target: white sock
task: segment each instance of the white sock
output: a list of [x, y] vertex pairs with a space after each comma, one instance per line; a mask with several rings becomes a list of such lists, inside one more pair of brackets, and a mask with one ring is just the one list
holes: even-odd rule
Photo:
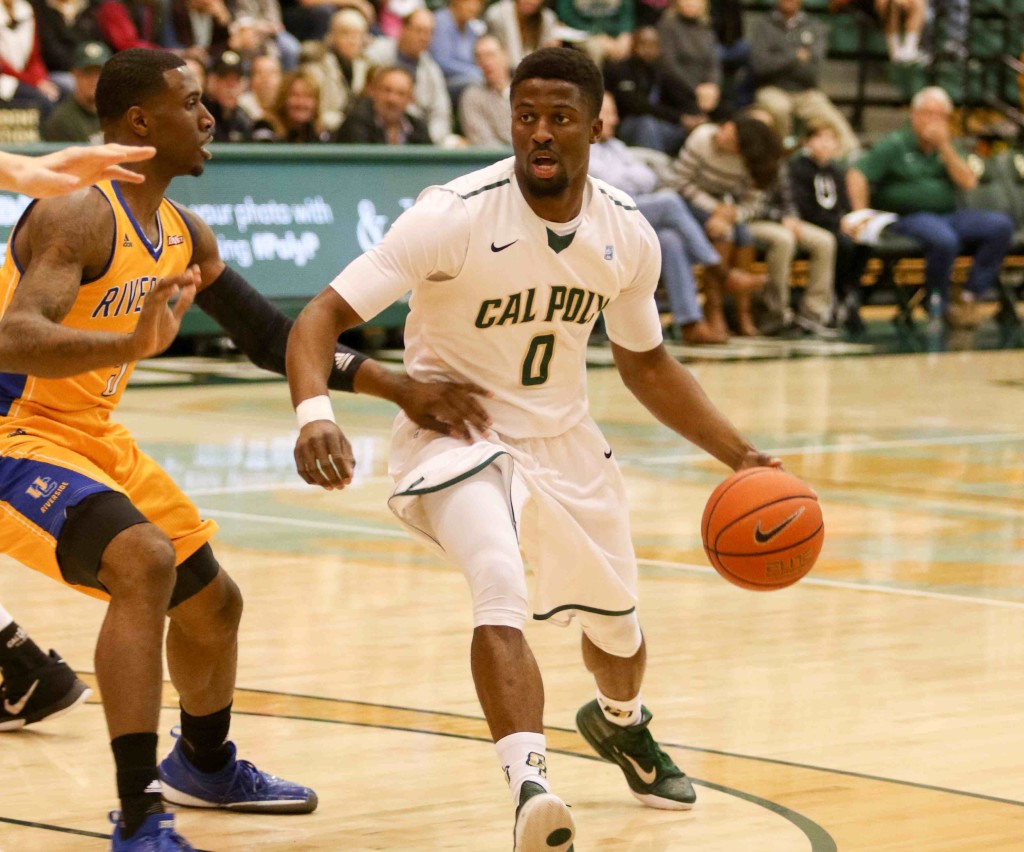
[[515, 804], [518, 804], [521, 785], [527, 780], [538, 784], [549, 791], [550, 787], [547, 779], [546, 756], [546, 740], [544, 734], [533, 732], [518, 732], [504, 737], [494, 744]]
[[899, 61], [901, 58], [901, 43], [898, 33], [891, 33], [886, 36], [887, 45], [889, 56], [892, 61]]
[[904, 51], [907, 58], [911, 60], [917, 57], [919, 51], [920, 39], [920, 33], [916, 32], [908, 32], [904, 34]]
[[633, 699], [625, 701], [607, 698], [598, 689], [597, 694], [598, 703], [606, 720], [611, 723], [623, 727], [628, 727], [639, 723], [642, 718], [642, 703], [639, 693]]
[[0, 604], [0, 630], [2, 630], [9, 626], [14, 620], [10, 613]]

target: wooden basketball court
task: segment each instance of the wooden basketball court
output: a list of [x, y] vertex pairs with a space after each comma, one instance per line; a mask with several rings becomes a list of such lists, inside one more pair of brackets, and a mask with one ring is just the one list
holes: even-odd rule
[[[574, 711], [594, 694], [578, 655], [578, 631], [531, 624], [528, 633], [545, 675], [550, 778], [576, 814], [579, 852], [828, 852], [832, 850], [1021, 850], [1024, 840], [1024, 368], [1019, 352], [700, 363], [693, 368], [712, 397], [763, 448], [770, 448], [820, 493], [828, 535], [819, 565], [807, 580], [786, 591], [762, 595], [733, 588], [709, 569], [698, 538], [703, 501], [727, 471], [657, 425], [623, 389], [614, 369], [591, 369], [592, 405], [628, 478], [641, 576], [641, 614], [651, 653], [644, 699], [656, 716], [651, 730], [698, 785], [698, 806], [685, 814], [647, 810], [631, 797], [617, 768], [597, 760], [573, 729]], [[316, 787], [321, 806], [312, 816], [268, 817], [189, 811], [179, 814], [180, 829], [199, 848], [221, 852], [256, 850], [510, 850], [513, 811], [468, 674], [469, 601], [461, 576], [407, 538], [385, 508], [387, 439], [393, 410], [371, 398], [336, 398], [336, 409], [357, 452], [359, 479], [343, 494], [311, 490], [292, 470], [294, 419], [282, 382], [129, 389], [119, 415], [221, 529], [215, 549], [246, 595], [234, 735], [243, 754], [272, 772]], [[93, 703], [60, 720], [0, 737], [0, 851], [104, 850], [110, 830], [103, 815], [117, 803], [101, 708]], [[39, 642], [56, 648], [81, 672], [92, 672], [92, 647], [104, 608], [6, 560], [0, 563], [0, 599]], [[168, 685], [162, 734], [177, 722], [176, 703]]]

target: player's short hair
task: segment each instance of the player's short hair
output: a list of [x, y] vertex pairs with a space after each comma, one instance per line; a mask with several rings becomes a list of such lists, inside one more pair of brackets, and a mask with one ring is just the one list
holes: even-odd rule
[[537, 50], [529, 54], [521, 61], [516, 69], [510, 88], [510, 93], [514, 93], [519, 84], [528, 79], [540, 79], [565, 81], [578, 87], [590, 106], [592, 118], [596, 118], [600, 113], [604, 89], [603, 78], [597, 65], [583, 51], [562, 47], [550, 47]]
[[98, 117], [103, 125], [117, 121], [123, 117], [130, 107], [135, 106], [164, 91], [168, 85], [163, 75], [166, 71], [181, 67], [186, 64], [184, 59], [167, 51], [141, 48], [133, 48], [116, 53], [104, 66], [97, 85], [95, 98]]
[[778, 177], [779, 166], [784, 154], [782, 141], [776, 129], [754, 115], [745, 111], [739, 113], [733, 120], [735, 124], [740, 155], [757, 188], [765, 190], [773, 186]]

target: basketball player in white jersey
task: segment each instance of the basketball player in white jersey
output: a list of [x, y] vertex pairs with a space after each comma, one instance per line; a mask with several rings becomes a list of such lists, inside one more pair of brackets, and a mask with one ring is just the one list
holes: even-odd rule
[[653, 295], [661, 269], [657, 237], [627, 195], [588, 175], [589, 146], [599, 138], [603, 83], [597, 67], [581, 52], [553, 47], [533, 52], [519, 64], [511, 88], [514, 157], [422, 193], [376, 247], [351, 263], [300, 315], [288, 340], [287, 373], [301, 428], [295, 452], [299, 473], [307, 482], [327, 488], [342, 488], [351, 480], [350, 449], [334, 421], [325, 383], [338, 334], [373, 316], [411, 289], [404, 362], [410, 375], [424, 381], [469, 381], [487, 390], [488, 429], [466, 441], [419, 428], [400, 413], [395, 423], [390, 464], [397, 486], [389, 505], [409, 529], [453, 560], [469, 579], [475, 613], [471, 665], [477, 692], [517, 807], [514, 834], [516, 852], [570, 850], [575, 830], [568, 808], [550, 789], [546, 771], [542, 681], [521, 629], [530, 615], [521, 547], [537, 576], [531, 617], [556, 623], [580, 622], [584, 662], [596, 678], [597, 696], [576, 715], [581, 733], [602, 756], [619, 764], [634, 795], [652, 808], [688, 809], [696, 799], [689, 779], [654, 742], [640, 695], [646, 652], [636, 611], [637, 565], [631, 542], [623, 480], [608, 444], [589, 415], [585, 378], [585, 346], [597, 316], [602, 311], [617, 367], [630, 391], [661, 421], [734, 469], [780, 462], [756, 451], [708, 400], [688, 371], [666, 353]]

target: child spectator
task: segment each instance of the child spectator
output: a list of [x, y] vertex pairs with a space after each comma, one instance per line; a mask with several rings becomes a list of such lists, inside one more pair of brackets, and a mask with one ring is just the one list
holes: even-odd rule
[[808, 123], [803, 149], [790, 164], [789, 169], [793, 196], [800, 218], [832, 233], [837, 241], [835, 270], [836, 306], [835, 322], [853, 333], [863, 332], [863, 324], [859, 312], [861, 279], [871, 255], [870, 247], [856, 242], [839, 228], [841, 220], [851, 209], [846, 183], [846, 168], [836, 160], [840, 146], [838, 135], [832, 125], [823, 121]]

